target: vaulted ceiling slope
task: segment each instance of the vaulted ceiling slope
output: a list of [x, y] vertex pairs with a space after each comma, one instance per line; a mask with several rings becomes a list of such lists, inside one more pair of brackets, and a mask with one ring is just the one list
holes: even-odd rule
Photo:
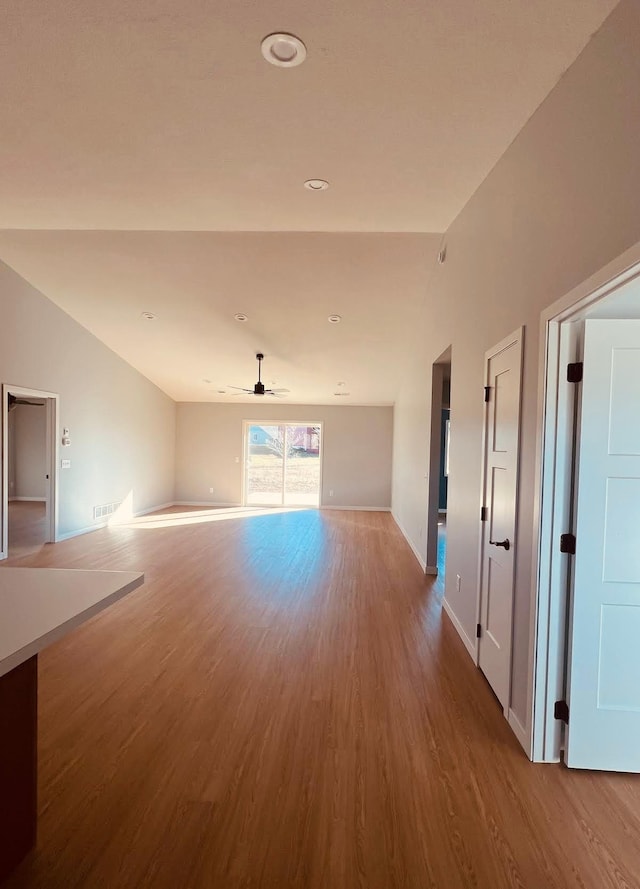
[[[416, 324], [441, 236], [497, 160], [615, 5], [615, 0], [327, 0], [264, 0], [5, 0], [0, 10], [0, 258], [176, 400], [230, 400], [230, 385], [251, 386], [255, 381], [255, 352], [265, 352], [265, 378], [291, 390], [288, 400], [300, 403], [393, 403], [408, 336]], [[292, 70], [269, 66], [260, 53], [260, 39], [277, 29], [296, 33], [307, 45], [307, 61]], [[330, 189], [316, 194], [302, 188], [308, 178], [328, 179]], [[237, 311], [250, 316], [243, 326], [232, 319]], [[327, 324], [332, 312], [344, 316], [340, 325]], [[144, 310], [158, 315], [155, 322], [141, 322]]]
[[[232, 386], [252, 387], [257, 379], [256, 351], [264, 352], [264, 381], [290, 390], [288, 402], [320, 404], [393, 404], [405, 358], [407, 337], [419, 321], [429, 271], [434, 265], [440, 237], [424, 235], [297, 233], [0, 232], [0, 253], [12, 267], [173, 398], [188, 401], [234, 401]], [[146, 322], [141, 313], [150, 309], [158, 317]], [[343, 316], [338, 325], [327, 322], [331, 313]], [[233, 319], [238, 311], [248, 315], [245, 324]]]

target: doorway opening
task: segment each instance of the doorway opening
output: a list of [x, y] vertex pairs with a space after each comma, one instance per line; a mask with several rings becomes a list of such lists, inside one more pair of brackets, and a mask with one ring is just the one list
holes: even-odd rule
[[245, 462], [243, 502], [245, 506], [295, 506], [320, 507], [322, 452], [322, 423], [287, 422], [266, 424], [245, 420], [243, 429]]
[[36, 550], [46, 543], [55, 542], [57, 533], [57, 495], [56, 476], [57, 454], [57, 394], [4, 384], [2, 388], [2, 438], [1, 511], [0, 558], [25, 555]]
[[446, 563], [446, 522], [449, 476], [449, 442], [450, 420], [451, 368], [451, 347], [448, 347], [432, 365], [432, 390], [430, 436], [429, 475], [427, 518], [427, 545], [426, 574], [439, 575], [444, 578]]
[[543, 313], [541, 391], [538, 446], [540, 542], [535, 576], [538, 592], [534, 602], [536, 635], [532, 645], [531, 674], [532, 716], [531, 759], [556, 763], [563, 756], [569, 766], [640, 772], [640, 760], [634, 740], [640, 727], [640, 699], [637, 692], [640, 658], [635, 640], [640, 610], [640, 560], [638, 553], [640, 470], [640, 428], [636, 409], [640, 396], [640, 266], [637, 249], [634, 262], [621, 258], [618, 275], [610, 266]]

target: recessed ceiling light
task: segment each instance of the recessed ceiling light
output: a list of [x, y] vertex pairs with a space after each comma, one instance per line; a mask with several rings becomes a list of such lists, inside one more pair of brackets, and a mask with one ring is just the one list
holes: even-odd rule
[[336, 314], [331, 314], [333, 315], [328, 316], [328, 321], [333, 324], [335, 324], [339, 323], [342, 319], [340, 315]]
[[239, 322], [245, 322], [248, 320], [248, 316], [246, 314], [239, 312], [234, 315], [234, 319]]
[[153, 313], [148, 311], [141, 312], [141, 316], [144, 320], [149, 321], [155, 321], [157, 316]]
[[261, 43], [262, 56], [273, 65], [281, 67], [294, 67], [300, 65], [306, 58], [306, 48], [303, 42], [297, 37], [288, 33], [278, 32], [266, 36]]
[[321, 179], [309, 179], [304, 182], [304, 187], [309, 190], [314, 191], [322, 191], [328, 189], [329, 185], [328, 181]]

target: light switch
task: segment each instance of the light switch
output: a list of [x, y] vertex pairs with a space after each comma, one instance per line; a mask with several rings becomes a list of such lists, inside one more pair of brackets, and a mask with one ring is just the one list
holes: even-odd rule
[[71, 465], [71, 461], [68, 459], [63, 459], [61, 462], [61, 468], [64, 469], [69, 469]]

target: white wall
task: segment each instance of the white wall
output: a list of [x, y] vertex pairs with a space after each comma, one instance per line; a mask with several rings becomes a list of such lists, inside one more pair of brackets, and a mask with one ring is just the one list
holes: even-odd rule
[[[221, 504], [241, 504], [243, 463], [242, 420], [273, 421], [323, 421], [323, 461], [321, 505], [388, 508], [391, 502], [391, 469], [393, 409], [389, 407], [344, 407], [253, 403], [246, 404], [179, 403], [177, 414], [176, 475], [176, 500], [183, 502], [211, 502]], [[331, 489], [335, 496], [328, 497]]]
[[94, 525], [92, 506], [122, 500], [132, 491], [134, 510], [140, 510], [174, 500], [175, 403], [4, 264], [0, 262], [0, 382], [23, 387], [57, 392], [60, 396], [60, 428], [70, 427], [72, 445], [61, 450], [61, 458], [71, 459], [71, 468], [59, 472], [59, 533], [64, 534]]
[[[538, 370], [538, 337], [541, 311], [640, 240], [640, 4], [635, 0], [623, 0], [532, 118], [447, 232], [447, 263], [435, 268], [428, 295], [423, 327], [410, 352], [405, 381], [395, 412], [393, 508], [417, 550], [424, 555], [427, 487], [431, 365], [446, 346], [452, 343], [451, 428], [446, 598], [473, 646], [475, 639], [481, 464], [483, 353], [519, 325], [526, 324], [519, 525], [517, 537], [517, 579], [515, 595], [512, 710], [524, 727], [529, 727], [530, 691], [527, 680], [529, 661], [534, 480]], [[462, 576], [461, 592], [455, 590], [456, 573]]]
[[10, 416], [13, 423], [13, 452], [9, 467], [14, 469], [14, 484], [10, 491], [10, 495], [17, 499], [46, 499], [45, 477], [46, 471], [46, 407], [42, 406], [17, 405], [11, 412]]

